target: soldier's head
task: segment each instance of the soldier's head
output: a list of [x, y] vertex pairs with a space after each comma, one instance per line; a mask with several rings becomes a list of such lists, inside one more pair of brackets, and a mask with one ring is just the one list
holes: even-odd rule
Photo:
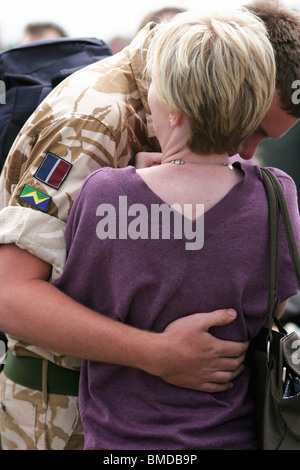
[[300, 14], [293, 10], [284, 6], [276, 0], [257, 0], [245, 5], [247, 9], [255, 14], [264, 22], [275, 54], [276, 70], [276, 92], [272, 103], [266, 115], [258, 127], [254, 134], [247, 138], [243, 143], [240, 149], [240, 153], [243, 158], [248, 159], [253, 156], [257, 147], [261, 141], [267, 138], [278, 138], [285, 134], [300, 118], [300, 99], [296, 97], [295, 88], [300, 79]]

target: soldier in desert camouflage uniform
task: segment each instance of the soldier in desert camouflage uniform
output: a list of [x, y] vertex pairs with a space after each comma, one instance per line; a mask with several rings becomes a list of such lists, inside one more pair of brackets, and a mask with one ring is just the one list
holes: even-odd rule
[[[1, 177], [0, 226], [0, 243], [17, 245], [52, 266], [51, 283], [55, 282], [62, 272], [66, 256], [64, 235], [65, 225], [73, 201], [86, 177], [101, 166], [123, 167], [134, 162], [135, 154], [142, 151], [159, 151], [152, 127], [147, 101], [148, 86], [143, 77], [143, 68], [148, 41], [152, 34], [147, 27], [138, 36], [129, 47], [117, 55], [92, 65], [73, 75], [55, 89], [38, 108], [21, 132], [11, 151]], [[1, 382], [1, 434], [4, 449], [79, 449], [82, 445], [82, 432], [78, 414], [76, 386], [81, 359], [56, 353], [28, 342], [20, 341], [22, 325], [9, 335], [9, 352]], [[60, 380], [65, 384], [65, 390], [57, 390], [57, 383], [52, 387], [53, 378], [60, 377], [61, 369], [68, 375]], [[31, 387], [27, 379], [21, 380], [20, 371], [31, 370], [38, 368], [34, 378], [30, 373]], [[291, 115], [285, 127], [289, 127], [298, 120]], [[1, 329], [8, 332], [11, 328], [4, 328], [7, 323], [1, 319]], [[242, 358], [245, 350], [241, 345], [237, 356]], [[232, 321], [222, 319], [223, 324]], [[20, 358], [21, 366], [16, 363]]]
[[[151, 37], [151, 27], [146, 27], [137, 37], [130, 46], [116, 56], [91, 65], [71, 76], [54, 90], [38, 108], [23, 128], [11, 150], [2, 174], [0, 191], [1, 197], [0, 222], [1, 226], [0, 243], [5, 244], [14, 244], [52, 265], [50, 284], [54, 283], [61, 273], [65, 262], [65, 225], [73, 202], [83, 182], [90, 173], [102, 166], [123, 167], [134, 162], [134, 157], [138, 152], [150, 150], [157, 153], [160, 149], [153, 131], [147, 101], [148, 85], [144, 78], [144, 67], [147, 42]], [[2, 375], [1, 392], [1, 434], [3, 449], [81, 449], [83, 442], [82, 429], [77, 406], [78, 378], [81, 360], [73, 356], [59, 354], [19, 339], [20, 335], [8, 335], [9, 350]], [[229, 373], [233, 376], [240, 372], [246, 345], [239, 342], [237, 370]], [[224, 323], [233, 320], [226, 313]]]
[[[159, 150], [155, 138], [147, 137], [151, 132], [151, 121], [146, 131], [147, 109], [147, 88], [142, 78], [141, 47], [145, 39], [144, 35], [119, 55], [118, 60], [114, 57], [92, 65], [73, 75], [54, 90], [40, 106], [25, 126], [10, 153], [1, 178], [1, 243], [14, 243], [53, 265], [51, 283], [61, 275], [65, 260], [65, 224], [73, 201], [85, 178], [101, 166], [121, 167], [130, 164], [137, 152], [150, 149]], [[5, 376], [10, 374], [9, 357], [2, 378], [2, 424], [1, 431], [3, 447], [24, 449], [73, 448], [82, 448], [82, 431], [77, 409], [77, 389], [72, 396], [50, 393], [45, 397], [42, 390], [35, 390], [14, 382]], [[17, 355], [28, 358], [42, 358], [75, 372], [80, 369], [81, 359], [59, 355], [26, 343], [8, 335], [8, 348]], [[40, 177], [52, 157], [62, 166], [57, 185], [50, 186], [52, 180]], [[28, 429], [29, 416], [38, 424]], [[46, 425], [49, 429], [46, 442], [44, 429]], [[136, 75], [132, 75], [131, 65], [135, 70]]]

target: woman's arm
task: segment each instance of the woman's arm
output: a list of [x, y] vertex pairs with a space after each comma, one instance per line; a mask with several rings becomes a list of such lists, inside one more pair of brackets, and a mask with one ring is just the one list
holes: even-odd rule
[[283, 313], [286, 307], [288, 300], [287, 300], [283, 302], [279, 304], [278, 304], [275, 312], [275, 316], [279, 319]]

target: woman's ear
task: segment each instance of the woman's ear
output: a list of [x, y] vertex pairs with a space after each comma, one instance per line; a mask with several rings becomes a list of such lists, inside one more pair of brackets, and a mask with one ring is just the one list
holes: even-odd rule
[[169, 115], [169, 119], [170, 125], [171, 127], [175, 127], [182, 123], [184, 115], [185, 114], [177, 113], [173, 113]]

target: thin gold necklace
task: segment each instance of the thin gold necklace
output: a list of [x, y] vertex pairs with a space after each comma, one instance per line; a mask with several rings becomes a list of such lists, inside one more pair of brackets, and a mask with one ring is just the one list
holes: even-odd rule
[[230, 163], [220, 162], [222, 163], [216, 163], [198, 162], [186, 162], [182, 160], [178, 159], [177, 160], [173, 160], [169, 162], [172, 164], [178, 165], [189, 164], [208, 165], [213, 165], [226, 166], [231, 170], [233, 170], [233, 165]]

